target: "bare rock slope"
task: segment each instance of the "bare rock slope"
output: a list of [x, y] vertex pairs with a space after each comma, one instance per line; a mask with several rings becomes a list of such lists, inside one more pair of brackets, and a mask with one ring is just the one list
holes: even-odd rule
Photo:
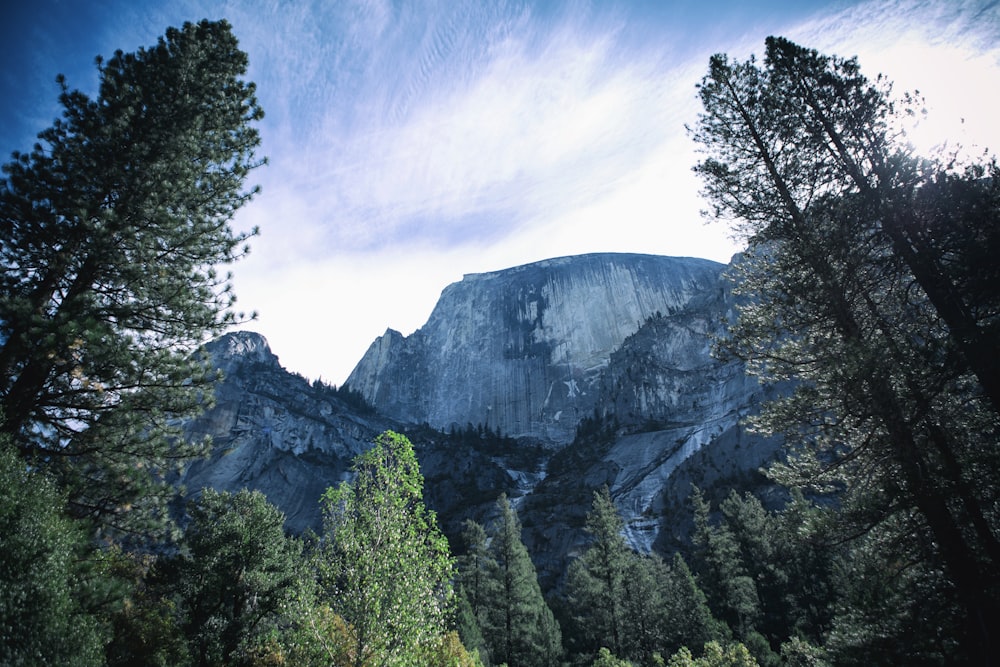
[[409, 337], [390, 330], [373, 343], [346, 382], [384, 414], [404, 422], [425, 422], [438, 429], [482, 423], [513, 437], [530, 436], [563, 445], [572, 440], [579, 418], [591, 413], [596, 405], [598, 384], [613, 352], [651, 316], [680, 312], [696, 297], [718, 288], [722, 264], [700, 259], [607, 253], [558, 258], [496, 272], [468, 275], [445, 289], [427, 323]]

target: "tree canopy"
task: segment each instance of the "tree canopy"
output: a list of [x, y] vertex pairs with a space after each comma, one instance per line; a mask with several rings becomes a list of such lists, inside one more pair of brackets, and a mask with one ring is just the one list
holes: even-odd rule
[[14, 153], [0, 184], [0, 400], [5, 418], [2, 426], [24, 459], [49, 471], [67, 492], [75, 514], [101, 518], [103, 524], [138, 531], [153, 514], [127, 511], [152, 506], [163, 496], [154, 490], [174, 463], [203, 449], [178, 440], [174, 420], [205, 407], [213, 375], [193, 353], [198, 345], [236, 321], [229, 275], [217, 269], [244, 256], [249, 232], [235, 232], [230, 224], [236, 211], [257, 191], [243, 186], [248, 173], [263, 162], [254, 155], [261, 139], [254, 125], [263, 115], [252, 83], [241, 80], [248, 63], [226, 21], [206, 21], [168, 30], [155, 46], [98, 60], [99, 90], [93, 100], [60, 77], [62, 117], [41, 133], [31, 153]]
[[[699, 89], [704, 110], [692, 134], [707, 156], [696, 166], [715, 216], [732, 219], [749, 244], [736, 268], [744, 300], [724, 350], [747, 361], [751, 370], [779, 388], [792, 387], [782, 399], [768, 404], [754, 424], [764, 432], [781, 433], [798, 451], [780, 479], [821, 491], [843, 488], [842, 535], [882, 535], [895, 552], [884, 557], [921, 562], [927, 585], [952, 598], [964, 619], [960, 633], [971, 657], [989, 655], [992, 642], [986, 629], [1000, 623], [1000, 544], [990, 508], [996, 503], [998, 417], [997, 382], [996, 292], [968, 278], [969, 271], [993, 276], [979, 244], [998, 245], [997, 168], [994, 161], [957, 168], [953, 161], [918, 158], [907, 143], [901, 125], [918, 100], [913, 95], [894, 102], [888, 81], [864, 77], [856, 60], [822, 55], [781, 38], [768, 38], [764, 63], [714, 56]], [[940, 567], [947, 573], [947, 584], [932, 583]], [[927, 633], [936, 632], [937, 621], [928, 621]]]
[[445, 635], [452, 602], [452, 562], [447, 541], [437, 526], [436, 515], [425, 507], [422, 494], [423, 480], [410, 440], [400, 434], [388, 431], [377, 437], [374, 447], [358, 457], [354, 465], [355, 478], [324, 494], [324, 542], [317, 560], [321, 596], [346, 622], [347, 654], [355, 667], [366, 665], [412, 665]]

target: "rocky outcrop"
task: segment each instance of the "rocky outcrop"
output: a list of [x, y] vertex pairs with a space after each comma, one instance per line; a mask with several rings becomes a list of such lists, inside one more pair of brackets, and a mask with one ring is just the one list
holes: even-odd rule
[[538, 457], [529, 452], [481, 450], [479, 438], [469, 442], [421, 427], [402, 424], [358, 406], [344, 392], [321, 383], [311, 383], [281, 367], [263, 335], [245, 331], [226, 334], [204, 347], [211, 364], [222, 371], [222, 380], [216, 384], [213, 407], [184, 426], [189, 438], [211, 437], [213, 446], [210, 458], [192, 462], [177, 482], [192, 495], [207, 487], [233, 492], [246, 488], [259, 490], [286, 515], [286, 528], [295, 533], [322, 528], [320, 498], [326, 489], [350, 478], [354, 457], [369, 448], [378, 434], [388, 430], [407, 433], [413, 441], [425, 480], [425, 497], [429, 505], [440, 513], [443, 527], [452, 536], [458, 535], [464, 518], [481, 518], [502, 491], [517, 496], [519, 491], [507, 468], [536, 468]]
[[326, 488], [347, 478], [353, 458], [369, 446], [376, 434], [396, 424], [373, 416], [363, 416], [340, 399], [333, 388], [309, 384], [306, 380], [283, 369], [263, 336], [249, 332], [234, 332], [211, 342], [205, 348], [213, 365], [221, 370], [224, 378], [216, 387], [214, 406], [201, 416], [185, 425], [188, 436], [195, 438], [210, 436], [215, 444], [210, 459], [193, 462], [184, 473], [180, 484], [193, 492], [205, 487], [234, 491], [244, 488], [259, 489], [286, 514], [288, 528], [295, 531], [319, 527], [319, 498]]
[[[568, 560], [585, 545], [584, 520], [595, 490], [606, 484], [625, 521], [627, 538], [637, 550], [662, 548], [681, 532], [691, 485], [734, 484], [750, 479], [776, 452], [779, 444], [746, 433], [739, 420], [759, 403], [762, 390], [737, 361], [722, 362], [711, 354], [712, 339], [723, 334], [734, 303], [720, 264], [702, 260], [627, 254], [599, 254], [550, 260], [508, 270], [468, 276], [445, 289], [427, 324], [408, 337], [390, 330], [374, 342], [348, 379], [349, 392], [307, 381], [282, 369], [263, 337], [244, 331], [225, 336], [206, 347], [214, 364], [225, 372], [212, 409], [186, 427], [191, 435], [211, 435], [216, 443], [211, 459], [194, 464], [181, 481], [193, 490], [206, 486], [229, 490], [257, 488], [287, 514], [289, 529], [320, 528], [319, 497], [326, 488], [349, 477], [351, 463], [384, 429], [403, 431], [413, 441], [425, 480], [425, 497], [450, 537], [456, 538], [464, 518], [487, 520], [500, 493], [509, 494], [521, 516], [525, 539], [547, 587], [557, 584]], [[379, 411], [371, 414], [351, 403], [360, 394]]]
[[613, 352], [651, 316], [681, 312], [693, 299], [718, 288], [722, 264], [698, 259], [610, 253], [558, 258], [501, 271], [469, 275], [444, 290], [427, 323], [409, 337], [390, 330], [374, 342], [346, 381], [382, 413], [404, 422], [425, 422], [439, 429], [482, 423], [511, 436], [530, 436], [561, 445], [572, 440], [578, 420], [596, 407], [598, 384]]

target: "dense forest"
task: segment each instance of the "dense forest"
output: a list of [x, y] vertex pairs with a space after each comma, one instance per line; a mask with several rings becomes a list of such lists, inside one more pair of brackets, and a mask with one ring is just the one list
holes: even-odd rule
[[[916, 95], [894, 96], [888, 81], [864, 77], [856, 60], [827, 56], [780, 38], [768, 38], [762, 61], [713, 56], [698, 89], [704, 109], [690, 132], [705, 157], [697, 166], [713, 220], [730, 221], [747, 248], [731, 270], [741, 304], [716, 354], [738, 358], [778, 395], [748, 426], [785, 439], [787, 454], [766, 473], [786, 500], [770, 507], [748, 492], [711, 497], [696, 487], [690, 497], [691, 540], [670, 554], [636, 554], [624, 542], [622, 521], [606, 488], [594, 489], [586, 524], [589, 541], [552, 591], [541, 590], [514, 504], [502, 494], [487, 525], [467, 521], [460, 544], [449, 544], [423, 500], [424, 481], [408, 437], [386, 431], [354, 463], [354, 477], [325, 493], [320, 534], [288, 535], [282, 514], [259, 493], [194, 490], [183, 500], [171, 482], [179, 465], [207, 452], [211, 443], [184, 441], [179, 424], [208, 405], [216, 376], [196, 349], [238, 321], [227, 266], [243, 257], [250, 236], [231, 230], [233, 215], [257, 193], [244, 181], [258, 165], [260, 109], [244, 55], [225, 20], [169, 29], [155, 46], [99, 61], [99, 92], [94, 100], [62, 83], [62, 114], [28, 154], [14, 153], [0, 184], [0, 410], [0, 663], [7, 665], [509, 665], [982, 665], [1000, 662], [1000, 451], [1000, 169], [992, 157], [916, 156], [905, 139], [905, 125], [923, 113]], [[450, 438], [488, 437], [497, 448], [512, 446], [504, 437], [470, 428]], [[605, 432], [597, 415], [581, 426], [581, 438]]]

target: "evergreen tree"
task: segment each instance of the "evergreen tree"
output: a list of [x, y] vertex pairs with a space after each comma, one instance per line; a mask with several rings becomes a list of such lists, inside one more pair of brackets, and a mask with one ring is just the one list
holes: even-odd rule
[[753, 631], [760, 616], [760, 603], [755, 581], [749, 575], [743, 562], [735, 537], [726, 525], [713, 526], [709, 519], [710, 506], [696, 486], [691, 496], [694, 513], [695, 528], [692, 540], [698, 566], [699, 584], [706, 594], [711, 609], [734, 630], [742, 640]]
[[114, 566], [115, 574], [128, 584], [122, 603], [110, 616], [112, 635], [105, 649], [106, 667], [182, 667], [192, 664], [190, 647], [182, 627], [185, 620], [183, 611], [179, 606], [178, 594], [181, 583], [176, 575], [176, 568], [170, 568], [170, 578], [161, 576], [161, 562], [155, 555], [132, 552], [117, 552]]
[[28, 470], [9, 444], [6, 435], [0, 434], [0, 493], [4, 499], [0, 506], [0, 664], [16, 667], [30, 667], [48, 665], [86, 666], [103, 664], [102, 646], [103, 642], [99, 619], [86, 611], [79, 599], [86, 594], [87, 578], [81, 578], [78, 560], [90, 551], [87, 536], [76, 523], [64, 516], [63, 501], [53, 484], [40, 472]]
[[706, 596], [697, 583], [693, 574], [681, 555], [676, 553], [665, 576], [660, 597], [662, 601], [660, 626], [663, 632], [659, 649], [662, 654], [672, 654], [684, 646], [703, 646], [710, 641], [716, 641], [728, 638], [729, 631], [725, 624], [715, 619], [710, 610]]
[[462, 537], [466, 552], [457, 559], [456, 590], [458, 605], [457, 626], [463, 642], [468, 647], [478, 649], [483, 660], [489, 662], [489, 651], [481, 630], [488, 623], [487, 614], [490, 599], [497, 593], [489, 576], [496, 566], [489, 551], [487, 535], [482, 525], [467, 519], [463, 525]]
[[[780, 38], [769, 38], [763, 68], [753, 59], [741, 64], [716, 55], [699, 89], [704, 109], [694, 134], [708, 155], [697, 167], [716, 214], [737, 220], [750, 245], [738, 268], [742, 291], [748, 296], [724, 348], [743, 359], [766, 381], [794, 388], [785, 398], [767, 405], [755, 424], [761, 431], [783, 434], [798, 453], [789, 466], [777, 469], [783, 481], [826, 489], [842, 488], [841, 536], [859, 536], [875, 529], [888, 544], [914, 546], [901, 556], [927, 573], [946, 572], [937, 594], [966, 618], [959, 634], [964, 659], [984, 662], [995, 650], [989, 627], [1000, 626], [1000, 539], [993, 514], [1000, 462], [994, 443], [1000, 433], [996, 371], [995, 296], [955, 267], [978, 258], [969, 239], [996, 242], [995, 178], [984, 184], [974, 176], [996, 170], [991, 164], [956, 176], [945, 166], [916, 159], [896, 133], [897, 112], [885, 81], [868, 82], [855, 60], [826, 57]], [[969, 231], [946, 235], [948, 252], [928, 239], [942, 217], [916, 205], [927, 198], [967, 223]], [[952, 208], [952, 185], [937, 190], [935, 183], [965, 180], [983, 210]], [[909, 536], [917, 533], [928, 538], [916, 546]], [[898, 655], [897, 660], [925, 659]]]
[[621, 599], [622, 625], [622, 657], [640, 664], [647, 664], [658, 651], [662, 651], [669, 629], [664, 623], [664, 609], [666, 604], [665, 589], [670, 572], [663, 560], [656, 554], [642, 555], [629, 551], [625, 564]]
[[405, 436], [389, 431], [378, 436], [373, 448], [358, 457], [354, 463], [355, 480], [328, 490], [324, 496], [324, 539], [317, 562], [321, 599], [344, 619], [349, 640], [348, 653], [353, 667], [370, 665], [414, 665], [421, 655], [442, 640], [452, 602], [452, 562], [446, 540], [437, 526], [436, 515], [423, 504], [423, 479], [410, 441]]
[[516, 513], [505, 495], [501, 495], [497, 503], [499, 514], [490, 531], [490, 544], [491, 566], [489, 574], [494, 592], [488, 604], [485, 627], [481, 629], [494, 661], [506, 663], [510, 667], [546, 667], [556, 663], [562, 653], [561, 632], [550, 609], [543, 598], [538, 582], [535, 568], [521, 539], [521, 526]]
[[965, 657], [969, 648], [961, 644], [963, 618], [960, 607], [956, 606], [942, 571], [919, 566], [913, 558], [930, 538], [925, 527], [911, 517], [896, 515], [888, 523], [904, 522], [903, 526], [888, 525], [885, 529], [869, 532], [852, 543], [851, 548], [838, 556], [832, 569], [831, 583], [838, 595], [831, 601], [831, 614], [824, 646], [835, 664], [849, 666], [901, 663], [900, 656], [906, 656], [908, 664], [991, 664], [974, 662]]
[[624, 525], [611, 498], [608, 486], [593, 493], [592, 508], [586, 518], [586, 528], [593, 540], [583, 555], [571, 564], [567, 579], [567, 597], [575, 612], [574, 621], [578, 628], [576, 636], [586, 637], [589, 649], [593, 654], [602, 647], [608, 648], [615, 656], [634, 657], [624, 652], [625, 632], [623, 607], [626, 603], [625, 589], [630, 560], [634, 555], [627, 545], [622, 535]]
[[106, 525], [140, 531], [164, 518], [156, 503], [172, 494], [164, 479], [175, 461], [205, 450], [177, 439], [176, 419], [204, 408], [212, 375], [192, 351], [235, 321], [229, 277], [216, 269], [243, 256], [248, 235], [231, 230], [232, 215], [257, 191], [242, 186], [249, 171], [260, 163], [254, 155], [260, 139], [252, 124], [263, 116], [251, 84], [240, 79], [248, 66], [228, 23], [206, 21], [168, 30], [155, 46], [98, 60], [99, 89], [95, 99], [69, 87], [60, 76], [62, 117], [42, 133], [30, 154], [14, 153], [0, 185], [0, 402], [7, 418], [2, 427], [31, 466], [46, 470], [68, 494], [75, 515], [101, 518]]
[[284, 515], [258, 491], [243, 490], [235, 494], [206, 489], [189, 507], [190, 520], [181, 542], [181, 555], [163, 564], [157, 576], [176, 592], [177, 608], [181, 617], [180, 627], [189, 642], [194, 664], [202, 666], [248, 664], [255, 642], [276, 625], [284, 609], [296, 599], [304, 574], [301, 542], [284, 535]]

